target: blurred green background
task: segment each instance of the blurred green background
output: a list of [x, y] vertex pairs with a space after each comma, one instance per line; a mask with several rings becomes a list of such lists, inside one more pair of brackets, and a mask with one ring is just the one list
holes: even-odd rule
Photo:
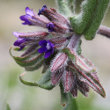
[[[59, 88], [58, 86], [51, 91], [47, 91], [39, 88], [25, 86], [20, 82], [18, 77], [20, 73], [21, 73], [25, 70], [24, 69], [18, 66], [10, 56], [9, 53], [9, 48], [13, 43], [16, 39], [16, 38], [12, 35], [13, 31], [24, 31], [28, 30], [30, 31], [38, 29], [35, 27], [22, 26], [20, 21], [19, 18], [20, 15], [24, 14], [24, 10], [26, 6], [28, 6], [33, 9], [37, 11], [41, 8], [43, 4], [49, 5], [47, 6], [49, 7], [56, 7], [55, 5], [55, 1], [53, 0], [0, 0], [0, 110], [6, 110], [6, 106], [7, 102], [10, 106], [11, 110], [61, 110], [60, 101], [60, 93]], [[76, 98], [79, 108], [79, 110], [110, 110], [110, 58], [110, 39], [108, 39], [102, 36], [98, 35], [97, 35], [95, 39], [92, 41], [87, 41], [83, 39], [82, 47], [83, 53], [84, 55], [94, 62], [95, 66], [96, 65], [99, 72], [100, 80], [106, 92], [106, 98], [104, 99], [100, 96], [91, 90], [91, 91], [88, 97], [86, 98], [79, 93], [78, 98]], [[35, 81], [39, 79], [41, 75], [40, 72], [42, 70], [38, 70], [27, 74], [28, 75], [24, 78], [31, 81]], [[109, 8], [106, 16], [102, 23], [110, 27], [110, 9]]]

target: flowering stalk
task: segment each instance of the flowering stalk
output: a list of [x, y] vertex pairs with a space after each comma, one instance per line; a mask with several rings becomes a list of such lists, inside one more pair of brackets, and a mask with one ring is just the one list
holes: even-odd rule
[[[41, 27], [46, 29], [46, 31], [39, 31], [26, 33], [22, 33], [14, 32], [14, 36], [18, 39], [14, 42], [14, 46], [16, 46], [19, 48], [10, 48], [10, 54], [19, 65], [25, 68], [26, 71], [33, 71], [39, 69], [42, 65], [43, 67], [42, 73], [45, 73], [38, 82], [30, 82], [26, 81], [21, 77], [25, 75], [23, 74], [20, 75], [20, 81], [24, 84], [31, 86], [36, 86], [49, 90], [53, 89], [53, 88], [59, 84], [61, 91], [61, 103], [65, 108], [63, 109], [68, 110], [73, 110], [73, 109], [77, 110], [77, 106], [74, 98], [72, 97], [77, 97], [79, 90], [84, 96], [88, 96], [89, 89], [90, 87], [103, 97], [105, 97], [105, 92], [101, 84], [97, 75], [97, 71], [95, 67], [92, 63], [91, 61], [90, 61], [81, 54], [81, 39], [83, 31], [85, 30], [91, 18], [91, 14], [89, 11], [93, 12], [94, 7], [92, 3], [96, 2], [91, 0], [84, 2], [83, 6], [83, 13], [77, 17], [75, 17], [75, 23], [74, 21], [74, 17], [72, 13], [73, 5], [69, 7], [70, 3], [74, 3], [74, 0], [57, 0], [58, 5], [61, 13], [63, 13], [63, 15], [62, 15], [52, 8], [48, 9], [49, 8], [45, 5], [40, 9], [38, 13], [34, 12], [33, 10], [28, 7], [26, 7], [25, 11], [25, 15], [20, 16], [20, 18], [23, 22], [22, 24], [24, 25], [35, 26]], [[15, 50], [19, 51], [23, 51], [20, 56], [14, 56], [12, 51], [16, 51]], [[72, 16], [69, 23], [69, 19], [65, 17], [69, 17]], [[105, 11], [105, 7], [103, 11]]]
[[105, 26], [101, 25], [99, 28], [97, 33], [102, 35], [108, 38], [110, 38], [110, 27]]

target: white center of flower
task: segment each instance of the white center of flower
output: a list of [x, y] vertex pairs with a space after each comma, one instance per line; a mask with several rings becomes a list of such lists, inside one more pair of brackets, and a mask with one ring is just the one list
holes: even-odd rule
[[48, 42], [46, 46], [47, 50], [50, 50], [51, 48], [50, 44]]

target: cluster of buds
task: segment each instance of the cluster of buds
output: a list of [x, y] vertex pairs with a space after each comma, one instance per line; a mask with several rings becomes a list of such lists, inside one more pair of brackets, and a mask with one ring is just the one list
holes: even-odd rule
[[48, 88], [54, 87], [59, 83], [63, 85], [64, 93], [71, 93], [75, 98], [77, 95], [78, 90], [85, 96], [87, 96], [89, 91], [89, 86], [102, 96], [105, 97], [105, 93], [103, 88], [100, 83], [98, 78], [96, 69], [92, 63], [87, 59], [81, 55], [81, 50], [80, 46], [81, 42], [81, 37], [74, 32], [67, 18], [66, 18], [60, 14], [54, 9], [53, 8], [49, 9], [44, 5], [39, 11], [37, 15], [33, 10], [28, 7], [27, 6], [25, 10], [26, 14], [21, 16], [20, 19], [24, 22], [21, 24], [25, 25], [34, 26], [38, 26], [44, 28], [46, 28], [46, 31], [23, 33], [14, 32], [14, 34], [17, 38], [18, 39], [14, 42], [14, 46], [19, 46], [18, 51], [23, 51], [23, 53], [19, 56], [13, 56], [11, 52], [10, 52], [12, 56], [19, 65], [25, 68], [26, 71], [32, 71], [36, 70], [42, 66], [43, 66], [43, 68], [42, 72], [46, 74], [49, 73], [49, 75], [45, 75], [47, 79], [44, 79], [43, 86], [39, 83], [40, 87], [44, 87], [44, 82], [46, 85], [46, 81], [49, 81], [48, 86], [45, 87]]

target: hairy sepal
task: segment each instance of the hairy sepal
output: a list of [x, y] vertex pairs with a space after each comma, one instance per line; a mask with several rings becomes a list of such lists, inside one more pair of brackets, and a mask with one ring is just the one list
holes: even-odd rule
[[62, 82], [64, 89], [65, 94], [66, 93], [70, 92], [71, 89], [74, 85], [74, 80], [75, 82], [74, 77], [74, 76], [72, 72], [71, 71], [67, 71], [65, 70], [62, 78]]
[[66, 48], [63, 50], [73, 62], [74, 63], [80, 68], [87, 72], [89, 72], [93, 70], [95, 70], [95, 68], [93, 64], [88, 60], [81, 55], [78, 55], [74, 50], [69, 48]]
[[46, 8], [44, 12], [42, 12], [42, 16], [43, 15], [48, 18], [51, 22], [60, 23], [64, 25], [68, 25], [69, 24], [67, 19], [65, 17], [58, 13], [57, 12], [54, 8], [50, 8], [50, 11], [47, 7], [47, 10]]
[[[23, 61], [29, 59], [31, 55], [32, 55], [36, 54], [37, 50], [36, 46], [38, 45], [32, 45], [34, 46], [30, 46], [30, 47], [25, 49], [25, 51], [24, 49], [21, 51], [19, 51], [19, 47], [18, 49], [11, 47], [9, 50], [10, 55], [15, 59], [21, 61]], [[19, 56], [14, 56], [13, 54], [14, 50], [15, 52], [22, 52], [23, 50], [23, 53]]]
[[58, 53], [52, 62], [50, 68], [51, 73], [52, 72], [56, 71], [62, 67], [62, 65], [65, 65], [67, 61], [67, 59], [68, 59], [66, 54], [64, 53]]
[[78, 55], [73, 49], [67, 48], [66, 52], [67, 50], [72, 57], [73, 55], [75, 60], [70, 59], [73, 61], [71, 62], [72, 61], [68, 61], [68, 63], [69, 67], [76, 71], [78, 71], [79, 75], [81, 75], [86, 83], [98, 93], [102, 96], [105, 97], [105, 92], [99, 81], [98, 77], [96, 73], [97, 73], [96, 70], [96, 69], [92, 63], [87, 59], [81, 55]]
[[103, 97], [105, 97], [105, 92], [99, 81], [98, 76], [95, 74], [97, 73], [96, 70], [92, 69], [94, 70], [88, 71], [88, 72], [79, 67], [79, 64], [78, 66], [75, 62], [74, 64], [72, 64], [71, 63], [70, 68], [73, 68], [73, 70], [76, 70], [78, 74], [78, 75], [82, 77], [81, 80], [86, 83], [86, 84], [92, 88]]
[[37, 50], [30, 55], [25, 57], [24, 55], [24, 57], [20, 56], [21, 57], [15, 56], [13, 56], [11, 52], [11, 51], [10, 49], [10, 53], [12, 57], [13, 57], [17, 64], [18, 64], [23, 67], [31, 66], [37, 63], [38, 61], [39, 63], [39, 59], [43, 59], [40, 57], [43, 57], [43, 55], [38, 53]]
[[59, 84], [58, 83], [60, 80], [62, 76], [64, 71], [64, 67], [61, 67], [61, 68], [51, 73], [51, 81], [53, 85]]
[[18, 37], [21, 38], [23, 38], [31, 40], [39, 40], [45, 38], [49, 33], [48, 32], [44, 32], [38, 31], [39, 32], [34, 32], [22, 33], [18, 33]]
[[25, 69], [27, 71], [34, 71], [38, 69], [43, 65], [44, 61], [44, 57], [40, 57], [34, 65], [26, 66]]
[[87, 97], [88, 95], [89, 90], [89, 86], [84, 82], [79, 80], [77, 80], [77, 85], [78, 89], [83, 95]]

